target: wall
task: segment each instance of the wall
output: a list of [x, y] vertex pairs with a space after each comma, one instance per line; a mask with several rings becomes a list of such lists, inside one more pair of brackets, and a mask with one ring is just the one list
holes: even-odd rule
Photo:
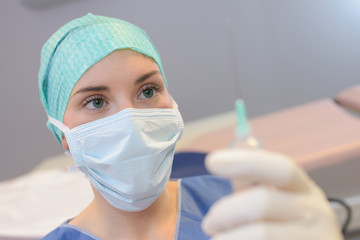
[[[152, 0], [125, 1], [107, 0], [98, 1], [92, 0], [14, 0], [0, 2], [0, 71], [1, 81], [0, 94], [2, 100], [0, 106], [0, 181], [26, 173], [45, 158], [63, 152], [45, 126], [46, 117], [39, 100], [37, 81], [41, 47], [46, 40], [55, 30], [66, 22], [89, 12], [125, 19], [145, 29], [157, 46], [161, 55], [169, 84], [170, 91], [179, 104], [184, 120], [188, 121], [232, 110], [235, 98], [240, 96], [246, 100], [250, 116], [255, 116], [324, 97], [331, 97], [344, 88], [358, 83], [360, 52], [360, 2], [355, 0], [224, 0], [220, 1], [198, 0]], [[38, 7], [32, 3], [37, 1], [41, 3]]]

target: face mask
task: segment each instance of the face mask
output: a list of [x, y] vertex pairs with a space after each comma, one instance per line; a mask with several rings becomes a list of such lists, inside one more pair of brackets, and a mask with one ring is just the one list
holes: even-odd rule
[[97, 191], [113, 206], [124, 211], [140, 211], [151, 205], [164, 190], [170, 176], [175, 146], [183, 131], [184, 125], [180, 114], [177, 108], [173, 109], [164, 108], [160, 109], [136, 109], [128, 108], [108, 117], [84, 124], [70, 129], [58, 120], [49, 117], [49, 121], [61, 130], [65, 135], [71, 154], [79, 168], [90, 180]]

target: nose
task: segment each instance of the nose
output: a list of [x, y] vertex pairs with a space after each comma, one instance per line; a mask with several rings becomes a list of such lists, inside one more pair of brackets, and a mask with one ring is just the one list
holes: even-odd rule
[[119, 97], [116, 102], [117, 102], [117, 107], [116, 111], [118, 112], [128, 108], [136, 108], [136, 106], [132, 100], [131, 102], [131, 100], [124, 97]]

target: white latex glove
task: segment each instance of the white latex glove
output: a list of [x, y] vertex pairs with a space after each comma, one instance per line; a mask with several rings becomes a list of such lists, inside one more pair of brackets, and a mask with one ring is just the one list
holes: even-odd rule
[[206, 167], [213, 174], [232, 179], [234, 193], [224, 197], [218, 201], [212, 206], [202, 222], [203, 231], [214, 239], [219, 240], [294, 240], [338, 240], [343, 239], [336, 217], [321, 189], [309, 178], [307, 174], [290, 159], [283, 155], [262, 150], [240, 149], [226, 149], [209, 154], [206, 159]]

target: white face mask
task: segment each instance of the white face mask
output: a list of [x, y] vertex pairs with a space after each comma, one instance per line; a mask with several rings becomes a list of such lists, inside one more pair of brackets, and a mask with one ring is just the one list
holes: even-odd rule
[[170, 176], [175, 146], [183, 131], [184, 127], [183, 121], [177, 108], [173, 109], [164, 108], [138, 109], [128, 108], [108, 117], [84, 124], [70, 129], [58, 120], [49, 117], [49, 121], [61, 130], [65, 135], [72, 156], [81, 171], [88, 176], [93, 185], [112, 206], [125, 211], [139, 211], [145, 209], [155, 201], [165, 188]]

